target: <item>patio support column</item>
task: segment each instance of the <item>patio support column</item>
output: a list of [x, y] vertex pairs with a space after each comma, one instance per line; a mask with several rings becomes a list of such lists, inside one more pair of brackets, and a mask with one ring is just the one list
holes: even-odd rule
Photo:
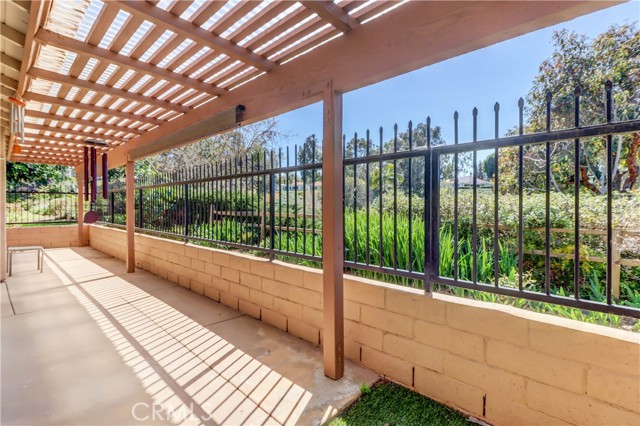
[[332, 82], [329, 81], [323, 92], [323, 133], [322, 156], [322, 225], [323, 247], [323, 355], [325, 375], [333, 379], [340, 379], [344, 373], [344, 329], [343, 306], [343, 216], [342, 190], [343, 186], [342, 155], [342, 94], [334, 91]]
[[126, 270], [129, 274], [135, 272], [135, 199], [134, 176], [134, 161], [128, 160], [126, 166], [125, 176], [126, 180], [126, 239], [127, 243], [126, 264]]
[[84, 168], [81, 166], [77, 166], [75, 169], [76, 174], [77, 188], [77, 206], [78, 244], [81, 246], [85, 244], [84, 225]]
[[7, 239], [6, 224], [6, 147], [4, 131], [1, 131], [0, 136], [2, 140], [0, 156], [0, 281], [6, 280], [7, 267], [6, 262]]

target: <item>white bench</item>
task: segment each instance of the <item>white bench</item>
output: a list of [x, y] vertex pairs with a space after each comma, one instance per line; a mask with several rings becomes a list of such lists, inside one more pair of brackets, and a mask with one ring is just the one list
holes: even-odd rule
[[7, 259], [8, 275], [11, 276], [12, 274], [12, 268], [13, 254], [20, 252], [27, 252], [36, 251], [38, 255], [37, 262], [38, 269], [42, 274], [43, 270], [44, 248], [41, 246], [16, 246], [12, 247], [7, 247]]

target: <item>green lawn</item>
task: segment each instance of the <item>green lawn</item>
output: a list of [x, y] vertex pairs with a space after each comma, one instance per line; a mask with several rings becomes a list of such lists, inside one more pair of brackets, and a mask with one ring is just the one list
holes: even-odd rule
[[339, 416], [330, 422], [328, 426], [426, 426], [461, 426], [474, 425], [465, 416], [423, 396], [403, 387], [393, 383], [384, 383], [367, 391], [365, 390], [361, 399]]

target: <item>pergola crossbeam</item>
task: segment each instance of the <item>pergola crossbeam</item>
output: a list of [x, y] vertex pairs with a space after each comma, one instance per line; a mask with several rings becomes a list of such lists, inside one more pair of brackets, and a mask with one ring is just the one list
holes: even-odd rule
[[300, 3], [310, 10], [316, 13], [320, 18], [329, 23], [335, 28], [344, 33], [346, 33], [359, 26], [360, 24], [356, 19], [349, 15], [349, 13], [331, 1], [325, 1], [319, 0], [317, 1], [311, 0], [309, 1], [301, 1]]
[[[59, 144], [83, 144], [83, 140], [81, 139], [62, 138], [35, 133], [27, 133], [26, 131], [25, 136], [26, 139], [33, 139], [37, 141], [46, 142], [51, 142]], [[73, 136], [76, 137], [78, 136]], [[61, 146], [63, 145], [58, 145]]]
[[12, 0], [13, 3], [22, 9], [26, 12], [29, 12], [31, 8], [31, 2], [26, 0]]
[[0, 62], [2, 65], [12, 69], [18, 72], [20, 71], [21, 64], [20, 60], [14, 58], [10, 56], [4, 52], [2, 52], [1, 55]]
[[21, 47], [25, 45], [26, 35], [4, 23], [2, 23], [0, 27], [1, 33], [3, 38], [5, 38], [10, 41]]
[[74, 86], [112, 96], [120, 97], [132, 101], [174, 111], [185, 113], [189, 112], [191, 108], [166, 101], [153, 98], [140, 94], [117, 88], [95, 83], [75, 77], [61, 74], [39, 68], [32, 67], [27, 73], [33, 78], [38, 78], [71, 86]]
[[40, 29], [36, 34], [35, 38], [38, 42], [76, 53], [80, 55], [96, 58], [107, 63], [134, 70], [139, 72], [148, 74], [177, 84], [216, 96], [224, 93], [227, 91], [216, 86], [169, 70], [164, 68], [104, 49], [80, 41], [45, 29]]
[[109, 141], [121, 141], [125, 138], [104, 134], [92, 132], [77, 131], [69, 129], [41, 125], [29, 123], [25, 123], [25, 130], [37, 130], [43, 132], [49, 132], [53, 134], [61, 133], [73, 136], [78, 136], [89, 139], [96, 139], [96, 138]]
[[264, 71], [269, 71], [275, 67], [276, 63], [267, 59], [260, 55], [234, 43], [214, 33], [208, 31], [171, 13], [144, 1], [119, 0], [118, 5], [124, 10], [134, 15], [140, 16], [160, 27], [168, 29], [185, 38], [191, 39], [216, 51], [227, 55], [235, 59]]
[[67, 100], [67, 99], [50, 96], [37, 93], [27, 92], [24, 97], [27, 101], [31, 101], [77, 109], [98, 114], [102, 114], [123, 119], [127, 119], [144, 123], [152, 124], [157, 126], [161, 125], [166, 121], [122, 111], [74, 101]]
[[114, 125], [103, 122], [89, 121], [74, 117], [70, 117], [62, 115], [40, 112], [41, 111], [26, 110], [25, 116], [30, 117], [61, 122], [76, 125], [80, 125], [86, 128], [88, 127], [114, 131], [119, 132], [123, 131], [124, 132], [136, 134], [142, 134], [144, 131], [134, 128]]
[[0, 78], [0, 83], [4, 86], [13, 90], [17, 90], [18, 86], [18, 81], [11, 78], [3, 74], [2, 74]]

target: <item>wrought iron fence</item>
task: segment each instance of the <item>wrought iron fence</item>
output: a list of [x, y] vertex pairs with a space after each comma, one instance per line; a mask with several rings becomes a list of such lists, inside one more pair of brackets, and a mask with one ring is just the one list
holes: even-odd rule
[[[136, 229], [195, 242], [219, 244], [229, 247], [249, 249], [270, 254], [316, 261], [321, 261], [321, 191], [322, 165], [311, 160], [320, 156], [314, 144], [299, 151], [297, 146], [292, 150], [268, 151], [177, 172], [158, 175], [151, 179], [136, 181]], [[118, 224], [125, 224], [125, 189], [111, 189], [107, 204], [100, 212], [103, 221]]]
[[[415, 127], [410, 122], [405, 132], [395, 127], [389, 137], [382, 130], [343, 140], [344, 264], [348, 272], [421, 288], [488, 292], [492, 294], [640, 318], [640, 230], [614, 227], [614, 207], [618, 214], [637, 217], [637, 200], [625, 201], [632, 211], [619, 212], [626, 195], [613, 192], [614, 143], [613, 136], [640, 132], [640, 120], [613, 121], [612, 86], [607, 83], [603, 105], [604, 124], [581, 124], [579, 89], [573, 98], [574, 128], [552, 128], [552, 96], [546, 97], [546, 126], [542, 132], [524, 134], [524, 101], [518, 102], [519, 124], [507, 137], [500, 137], [499, 104], [495, 105], [493, 119], [494, 138], [478, 141], [478, 110], [473, 110], [470, 142], [459, 142], [459, 114], [453, 116], [454, 143], [444, 144], [429, 119]], [[321, 262], [321, 156], [314, 144], [294, 147], [292, 160], [289, 150], [262, 153], [160, 176], [136, 183], [136, 223], [138, 229], [191, 241], [217, 244], [314, 262]], [[587, 201], [582, 167], [588, 156], [582, 148], [604, 141], [605, 169], [602, 176], [603, 195], [590, 199], [604, 219], [601, 229], [583, 229], [581, 202]], [[573, 164], [566, 165], [574, 176], [563, 191], [554, 190], [552, 167], [556, 147], [572, 151]], [[112, 190], [102, 219], [112, 223], [124, 222], [124, 190]], [[558, 208], [571, 212], [569, 222], [557, 223]], [[537, 169], [527, 170], [532, 154], [541, 156]], [[623, 234], [630, 241], [623, 257], [619, 239]], [[635, 282], [635, 287], [621, 283], [621, 275]], [[483, 164], [493, 155], [493, 171]]]
[[8, 225], [29, 224], [59, 224], [77, 222], [77, 192], [47, 192], [16, 190], [11, 190], [6, 192], [6, 220]]

